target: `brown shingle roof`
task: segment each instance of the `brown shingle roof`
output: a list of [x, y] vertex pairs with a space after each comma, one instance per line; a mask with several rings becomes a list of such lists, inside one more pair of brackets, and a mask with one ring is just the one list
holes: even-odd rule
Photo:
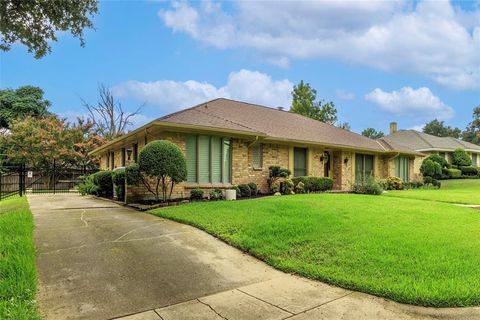
[[245, 131], [254, 134], [265, 136], [270, 139], [297, 141], [362, 149], [382, 152], [389, 151], [398, 151], [415, 154], [415, 151], [397, 144], [393, 147], [388, 144], [373, 140], [358, 134], [318, 121], [293, 113], [258, 105], [220, 98], [159, 118], [158, 121], [189, 125], [211, 127], [221, 129]]
[[358, 134], [315, 120], [294, 113], [249, 103], [219, 98], [162, 117], [106, 144], [91, 153], [96, 154], [102, 150], [118, 144], [123, 140], [151, 126], [171, 124], [177, 126], [194, 127], [229, 132], [233, 131], [247, 135], [258, 136], [266, 141], [290, 141], [298, 143], [314, 144], [384, 153], [422, 154], [401, 145], [380, 140], [373, 140]]
[[424, 150], [430, 150], [453, 151], [459, 148], [467, 149], [467, 150], [480, 152], [480, 146], [451, 137], [439, 137], [413, 130], [400, 130], [383, 138], [389, 142], [399, 143], [411, 148], [419, 151]]

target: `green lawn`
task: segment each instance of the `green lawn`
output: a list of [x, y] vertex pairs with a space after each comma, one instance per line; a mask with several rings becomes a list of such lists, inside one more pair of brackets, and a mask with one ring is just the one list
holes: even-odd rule
[[16, 197], [14, 198], [0, 201], [0, 319], [10, 319], [21, 320], [40, 319], [35, 302], [35, 298], [37, 282], [35, 263], [35, 251], [32, 237], [33, 229], [33, 221], [26, 197]]
[[417, 199], [464, 204], [475, 204], [480, 205], [480, 179], [461, 179], [457, 180], [441, 180], [442, 185], [441, 189], [419, 189], [396, 191], [389, 191], [383, 195], [392, 197], [396, 197]]
[[472, 209], [459, 207], [445, 203], [387, 197], [344, 194], [314, 194], [263, 198], [229, 202], [205, 202], [152, 210], [153, 214], [196, 226], [284, 271], [291, 272], [344, 287], [385, 297], [401, 302], [429, 306], [465, 306], [480, 305], [480, 211]]

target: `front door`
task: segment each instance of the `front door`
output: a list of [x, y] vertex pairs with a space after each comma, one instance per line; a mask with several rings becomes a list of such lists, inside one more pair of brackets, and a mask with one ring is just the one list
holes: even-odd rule
[[307, 149], [305, 148], [299, 148], [295, 147], [294, 150], [294, 177], [305, 176], [307, 175]]

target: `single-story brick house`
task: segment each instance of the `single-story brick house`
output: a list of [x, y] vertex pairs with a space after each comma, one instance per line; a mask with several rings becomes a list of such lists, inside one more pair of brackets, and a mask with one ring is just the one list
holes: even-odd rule
[[[334, 190], [349, 190], [353, 182], [369, 175], [379, 178], [398, 176], [406, 180], [416, 179], [418, 174], [414, 164], [424, 155], [399, 144], [387, 142], [381, 139], [373, 140], [352, 132], [293, 113], [263, 106], [220, 98], [177, 112], [162, 117], [107, 143], [91, 153], [100, 158], [101, 169], [112, 169], [125, 166], [137, 160], [140, 151], [148, 142], [159, 139], [165, 139], [177, 144], [185, 154], [187, 160], [188, 180], [175, 187], [174, 197], [188, 197], [191, 189], [227, 188], [232, 185], [255, 182], [263, 193], [268, 191], [267, 180], [270, 166], [275, 165], [290, 169], [294, 176], [317, 176], [334, 178]], [[128, 187], [127, 196], [132, 198], [145, 197], [148, 193], [142, 187]]]
[[390, 134], [383, 139], [390, 143], [395, 143], [400, 144], [427, 155], [432, 154], [437, 154], [446, 159], [448, 163], [452, 164], [452, 155], [455, 150], [460, 148], [465, 150], [471, 157], [473, 166], [480, 166], [480, 146], [475, 144], [451, 137], [439, 137], [414, 130], [397, 130], [397, 123], [393, 122], [390, 125]]

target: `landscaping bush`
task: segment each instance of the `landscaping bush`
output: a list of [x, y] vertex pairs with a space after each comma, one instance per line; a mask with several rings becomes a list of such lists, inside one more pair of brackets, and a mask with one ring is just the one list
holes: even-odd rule
[[362, 194], [379, 195], [383, 193], [383, 190], [380, 184], [374, 180], [374, 178], [370, 176], [364, 181], [360, 181], [353, 184], [352, 189], [353, 192], [358, 194]]
[[441, 167], [442, 168], [448, 168], [449, 165], [446, 159], [437, 154], [433, 154], [424, 159], [424, 161], [427, 160], [431, 160], [434, 162], [438, 163]]
[[238, 186], [235, 185], [233, 186], [229, 189], [234, 190], [236, 191], [236, 196], [237, 198], [241, 198], [241, 192]]
[[310, 193], [311, 192], [322, 192], [330, 190], [333, 188], [333, 179], [326, 177], [300, 176], [302, 177], [296, 177], [292, 179], [293, 182], [296, 188], [301, 181], [304, 185], [304, 192]]
[[283, 194], [290, 195], [288, 194], [293, 194], [294, 187], [294, 183], [293, 183], [292, 179], [285, 179], [281, 184], [281, 191], [279, 191]]
[[424, 182], [422, 181], [418, 180], [416, 181], [406, 182], [405, 185], [405, 189], [416, 189], [420, 188], [424, 186]]
[[458, 169], [451, 168], [449, 169], [443, 169], [443, 173], [449, 178], [460, 178], [461, 174], [462, 176], [462, 171]]
[[202, 200], [204, 196], [204, 191], [201, 189], [192, 189], [190, 193], [190, 199], [193, 200]]
[[469, 176], [476, 176], [479, 174], [479, 170], [477, 167], [469, 166], [460, 166], [458, 171], [460, 171], [462, 175]]
[[175, 184], [186, 180], [187, 174], [186, 158], [180, 148], [172, 142], [165, 140], [157, 140], [149, 143], [142, 149], [139, 155], [139, 169], [141, 181], [148, 191], [154, 195], [156, 200], [165, 201], [170, 198]]
[[452, 162], [454, 165], [461, 166], [470, 166], [472, 165], [472, 161], [470, 157], [467, 152], [463, 149], [461, 148], [459, 148], [455, 150], [452, 155]]
[[288, 178], [291, 174], [290, 170], [276, 166], [270, 166], [269, 169], [269, 177], [267, 181], [269, 186], [269, 189], [273, 192], [279, 192], [277, 191], [279, 190], [275, 191], [273, 189], [278, 180], [282, 178]]
[[297, 194], [301, 194], [305, 192], [305, 189], [304, 182], [300, 181], [300, 183], [299, 181], [295, 187], [295, 191]]
[[113, 193], [112, 171], [106, 170], [102, 171], [101, 171], [94, 173], [92, 178], [94, 183], [98, 188], [97, 194], [100, 196], [105, 197], [112, 197]]
[[84, 176], [80, 177], [80, 182], [77, 187], [78, 190], [81, 195], [85, 195], [87, 194], [94, 195], [98, 195], [99, 188], [98, 187], [95, 183], [93, 177], [93, 175], [86, 175], [88, 176]]
[[114, 170], [112, 174], [112, 180], [115, 187], [115, 190], [118, 200], [124, 200], [125, 194], [125, 184], [126, 170], [123, 168], [115, 170]]
[[240, 192], [241, 196], [242, 197], [250, 197], [252, 195], [252, 191], [248, 184], [241, 184], [237, 186]]
[[217, 188], [215, 188], [209, 192], [209, 199], [213, 201], [223, 200], [223, 193], [221, 189]]
[[401, 178], [397, 177], [388, 177], [388, 178], [380, 180], [380, 184], [384, 190], [403, 190], [405, 187], [405, 183]]
[[252, 196], [256, 196], [257, 195], [259, 191], [258, 190], [258, 185], [252, 182], [250, 183], [248, 183], [249, 188], [250, 186], [251, 194]]
[[441, 177], [442, 173], [442, 168], [440, 164], [429, 159], [425, 159], [422, 163], [421, 168], [420, 166], [420, 171], [424, 177], [438, 178]]
[[425, 186], [427, 186], [431, 184], [432, 184], [433, 180], [434, 180], [433, 178], [429, 176], [425, 176], [423, 180]]
[[141, 177], [139, 167], [140, 166], [136, 163], [130, 165], [125, 168], [125, 180], [127, 185], [138, 185], [141, 181]]
[[432, 182], [432, 186], [438, 189], [442, 188], [441, 187], [441, 182], [435, 179], [433, 179]]

